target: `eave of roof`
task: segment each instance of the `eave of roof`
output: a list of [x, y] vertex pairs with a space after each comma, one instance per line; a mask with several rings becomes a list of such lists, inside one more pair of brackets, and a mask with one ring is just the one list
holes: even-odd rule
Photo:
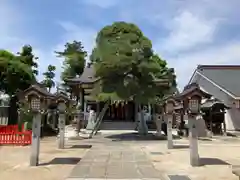
[[[234, 79], [234, 77], [239, 77], [239, 73], [236, 72], [240, 72], [240, 65], [198, 65], [191, 77], [188, 83], [188, 84], [192, 83], [192, 81], [196, 75], [199, 75], [221, 90], [222, 91], [227, 94], [231, 97], [237, 100], [240, 100], [239, 89], [235, 90], [236, 89], [231, 89], [233, 88], [240, 87], [238, 86], [234, 86], [230, 85], [230, 87], [228, 82], [232, 82], [230, 81], [226, 81], [226, 79], [224, 84], [223, 82], [223, 84], [217, 80], [216, 80], [216, 76], [221, 82], [221, 79], [225, 79], [227, 77], [224, 74], [223, 78], [222, 78], [217, 75], [212, 76], [215, 77], [213, 80], [212, 77], [204, 73], [209, 73], [209, 71], [214, 70], [220, 70], [220, 72], [224, 72], [225, 69], [227, 71], [226, 74], [226, 75], [231, 76], [231, 74], [234, 73], [236, 75], [232, 75]], [[232, 70], [234, 71], [232, 72], [231, 70]], [[206, 70], [208, 71], [203, 71]], [[222, 70], [224, 71], [221, 71]], [[219, 74], [219, 71], [218, 72]], [[235, 73], [234, 72], [235, 70]], [[236, 82], [236, 79], [235, 80]]]

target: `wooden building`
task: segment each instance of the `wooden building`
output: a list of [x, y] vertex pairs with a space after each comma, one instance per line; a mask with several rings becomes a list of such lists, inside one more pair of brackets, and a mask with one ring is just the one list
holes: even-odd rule
[[[91, 92], [93, 91], [94, 85], [100, 81], [100, 78], [95, 77], [95, 73], [93, 65], [89, 65], [85, 67], [83, 74], [79, 77], [74, 78], [72, 79], [68, 79], [67, 82], [73, 89], [75, 94], [79, 94], [80, 100], [84, 113], [87, 113], [90, 107], [89, 106], [97, 112], [100, 112], [104, 105], [104, 102], [98, 102], [94, 99], [91, 96]], [[111, 121], [130, 122], [134, 122], [135, 118], [135, 113], [134, 113], [136, 108], [134, 102], [130, 101], [126, 102], [116, 101], [116, 103], [110, 105], [110, 106], [104, 116], [103, 120], [106, 121]], [[169, 84], [167, 80], [156, 80], [156, 84], [158, 82], [160, 87], [166, 86], [164, 87], [169, 86]], [[148, 110], [149, 112], [149, 108], [147, 108]]]

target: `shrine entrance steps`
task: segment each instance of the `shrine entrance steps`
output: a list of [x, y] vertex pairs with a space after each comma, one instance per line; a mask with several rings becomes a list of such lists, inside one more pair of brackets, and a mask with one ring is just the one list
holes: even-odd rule
[[135, 122], [123, 121], [103, 121], [100, 128], [102, 130], [134, 130], [136, 128], [136, 124]]

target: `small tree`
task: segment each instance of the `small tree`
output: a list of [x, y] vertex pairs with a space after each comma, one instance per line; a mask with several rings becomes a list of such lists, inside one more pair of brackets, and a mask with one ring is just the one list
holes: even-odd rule
[[55, 83], [53, 79], [54, 79], [55, 75], [55, 73], [56, 67], [52, 65], [48, 65], [47, 71], [43, 73], [44, 77], [45, 77], [43, 81], [44, 86], [47, 87], [49, 92], [51, 91], [51, 88], [55, 87]]
[[35, 81], [35, 77], [33, 72], [32, 67], [28, 61], [26, 60], [31, 58], [25, 58], [30, 56], [28, 55], [32, 53], [28, 51], [29, 54], [25, 53], [19, 55], [15, 55], [5, 50], [0, 50], [0, 91], [1, 91], [9, 95], [10, 99], [9, 104], [9, 119], [8, 124], [15, 124], [18, 116], [17, 113], [17, 102], [18, 100], [16, 96], [16, 93], [18, 89], [23, 90], [29, 87], [30, 84]]
[[[139, 108], [142, 112], [140, 104], [146, 104], [154, 100], [156, 96], [159, 92], [159, 89], [156, 84], [155, 81], [157, 77], [166, 77], [168, 70], [166, 66], [166, 62], [161, 60], [158, 56], [153, 53], [151, 41], [147, 38], [137, 26], [133, 24], [124, 22], [116, 22], [111, 25], [104, 27], [98, 34], [96, 41], [96, 46], [93, 50], [91, 57], [91, 61], [94, 63], [97, 77], [101, 79], [99, 91], [97, 97], [103, 99], [119, 99], [128, 101], [132, 100], [137, 104], [139, 104]], [[143, 123], [143, 115], [141, 120]]]
[[20, 61], [25, 64], [29, 66], [30, 67], [31, 67], [33, 75], [35, 76], [38, 75], [38, 65], [37, 63], [38, 57], [37, 57], [33, 54], [33, 50], [32, 46], [28, 45], [24, 45], [22, 48], [21, 52], [17, 53], [19, 55], [18, 58], [20, 58]]
[[65, 50], [64, 48], [63, 52], [54, 52], [56, 53], [58, 57], [64, 58], [63, 69], [63, 71], [61, 75], [61, 78], [63, 82], [63, 86], [67, 89], [67, 91], [71, 93], [71, 97], [72, 95], [72, 87], [71, 87], [65, 83], [65, 80], [69, 78], [75, 78], [76, 76], [80, 76], [83, 72], [85, 65], [87, 54], [87, 52], [83, 50], [85, 49], [80, 41], [73, 41], [73, 42], [65, 44]]

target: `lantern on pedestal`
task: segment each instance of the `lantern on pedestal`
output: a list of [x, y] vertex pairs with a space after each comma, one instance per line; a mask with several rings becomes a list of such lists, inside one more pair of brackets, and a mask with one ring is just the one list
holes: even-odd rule
[[63, 100], [59, 99], [57, 109], [58, 109], [59, 117], [58, 126], [59, 124], [59, 137], [60, 135], [58, 147], [61, 149], [65, 148], [64, 147], [65, 141], [65, 132], [66, 116], [66, 107], [67, 109], [66, 102]]
[[198, 139], [196, 117], [200, 112], [200, 106], [202, 98], [208, 98], [208, 100], [211, 96], [211, 95], [201, 90], [198, 84], [194, 83], [192, 84], [190, 84], [184, 88], [183, 92], [179, 94], [177, 98], [181, 100], [183, 103], [184, 109], [188, 114], [188, 125], [190, 134], [189, 134], [190, 154], [190, 164], [193, 166], [199, 166], [199, 162], [198, 145]]
[[173, 116], [174, 109], [175, 103], [175, 99], [174, 101], [173, 97], [168, 97], [165, 102], [164, 109], [166, 110], [164, 110], [167, 117], [166, 116], [167, 120], [167, 137], [168, 141], [167, 145], [168, 149], [172, 149], [173, 147], [173, 139], [172, 132]]
[[42, 88], [40, 84], [34, 84], [36, 85], [32, 85], [27, 89], [23, 91], [18, 93], [19, 100], [23, 103], [28, 105], [28, 110], [33, 113], [32, 132], [32, 144], [30, 161], [30, 165], [33, 166], [37, 166], [39, 161], [39, 152], [40, 144], [41, 124], [41, 113], [44, 113], [48, 106], [51, 100], [54, 96], [46, 90], [47, 89], [43, 87]]

